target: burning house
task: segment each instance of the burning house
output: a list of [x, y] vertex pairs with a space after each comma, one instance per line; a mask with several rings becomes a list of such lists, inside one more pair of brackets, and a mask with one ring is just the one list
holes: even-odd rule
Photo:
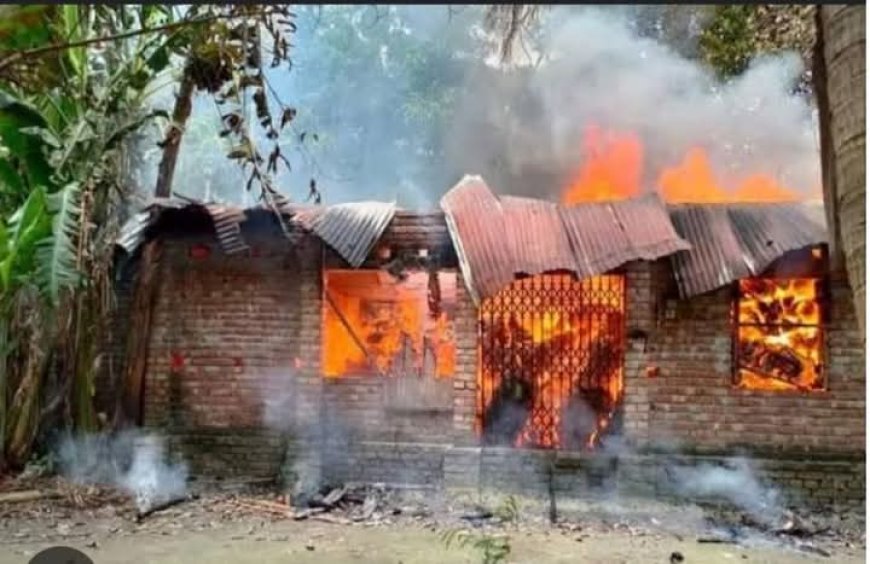
[[280, 210], [232, 208], [172, 200], [158, 201], [131, 221], [119, 244], [125, 250], [120, 293], [126, 339], [113, 344], [114, 376], [104, 388], [118, 391], [125, 410], [145, 426], [160, 428], [197, 473], [269, 478], [287, 470], [299, 480], [301, 460], [318, 479], [471, 487], [555, 488], [571, 496], [609, 485], [634, 491], [662, 492], [662, 460], [726, 461], [737, 452], [754, 456], [766, 476], [796, 498], [809, 503], [864, 503], [864, 393], [863, 348], [846, 281], [828, 262], [822, 213], [806, 203], [670, 204], [654, 194], [612, 199], [583, 197], [563, 204], [494, 194], [480, 178], [468, 176], [441, 199], [441, 213], [414, 213], [376, 202], [310, 207], [289, 205]]

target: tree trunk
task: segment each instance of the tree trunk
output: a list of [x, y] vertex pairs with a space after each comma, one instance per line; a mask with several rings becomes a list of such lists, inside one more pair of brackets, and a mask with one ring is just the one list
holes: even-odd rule
[[163, 154], [159, 165], [157, 182], [155, 190], [155, 197], [167, 198], [171, 196], [171, 188], [184, 128], [190, 116], [192, 108], [192, 101], [195, 85], [188, 66], [185, 66], [182, 77], [172, 116], [172, 120], [163, 143]]
[[131, 310], [131, 323], [127, 338], [126, 349], [125, 375], [121, 390], [117, 391], [121, 406], [116, 405], [114, 427], [119, 428], [126, 423], [142, 424], [142, 405], [153, 309], [159, 278], [159, 271], [162, 248], [161, 241], [157, 239], [147, 243], [142, 252]]
[[865, 184], [866, 180], [865, 65], [865, 7], [861, 5], [824, 5], [817, 8], [818, 39], [815, 66], [815, 78], [819, 104], [822, 152], [823, 184], [832, 245], [832, 255], [844, 257], [857, 315], [863, 336], [865, 331]]

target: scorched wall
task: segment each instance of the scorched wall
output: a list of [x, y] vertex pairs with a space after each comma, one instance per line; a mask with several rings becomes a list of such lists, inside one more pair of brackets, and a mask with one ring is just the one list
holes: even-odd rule
[[[198, 474], [274, 478], [302, 449], [315, 450], [324, 479], [476, 486], [487, 483], [503, 489], [519, 485], [528, 490], [545, 483], [548, 462], [544, 452], [480, 448], [474, 430], [477, 359], [477, 313], [459, 274], [455, 322], [456, 370], [451, 379], [413, 385], [371, 375], [326, 379], [321, 376], [322, 268], [340, 265], [342, 261], [312, 236], [295, 245], [274, 234], [260, 238], [246, 235], [251, 251], [225, 256], [211, 234], [166, 237], [154, 308], [143, 403], [145, 426], [162, 430]], [[803, 493], [819, 490], [818, 502], [840, 498], [863, 499], [864, 398], [863, 350], [847, 286], [836, 280], [831, 285], [831, 323], [827, 330], [827, 391], [809, 394], [736, 390], [731, 383], [730, 289], [725, 289], [688, 300], [670, 298], [668, 262], [626, 264], [627, 305], [624, 407], [621, 426], [632, 450], [618, 462], [625, 483], [653, 487], [659, 479], [655, 451], [674, 450], [722, 458], [743, 447], [759, 458], [773, 480]], [[380, 242], [396, 249], [443, 249], [448, 238], [440, 214], [419, 218], [398, 214]], [[609, 461], [594, 461], [586, 454], [561, 453], [556, 459], [560, 491], [580, 494], [589, 484], [600, 484], [602, 469], [615, 468]], [[433, 404], [430, 397], [448, 398]]]

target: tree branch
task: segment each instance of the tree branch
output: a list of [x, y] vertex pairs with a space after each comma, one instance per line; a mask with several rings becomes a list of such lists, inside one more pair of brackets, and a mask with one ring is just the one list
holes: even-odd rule
[[150, 28], [142, 28], [117, 34], [86, 39], [73, 42], [59, 43], [41, 47], [15, 52], [0, 60], [0, 72], [17, 61], [52, 52], [65, 50], [103, 42], [120, 40], [146, 34], [176, 29], [186, 26], [208, 23], [220, 19], [237, 17], [229, 14], [217, 14], [212, 16], [176, 22]]

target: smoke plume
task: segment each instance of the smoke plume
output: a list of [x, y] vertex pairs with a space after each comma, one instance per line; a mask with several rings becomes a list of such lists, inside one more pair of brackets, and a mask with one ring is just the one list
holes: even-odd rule
[[[806, 96], [795, 92], [795, 85], [804, 69], [798, 55], [788, 53], [756, 60], [744, 74], [723, 85], [700, 60], [696, 42], [706, 13], [702, 7], [676, 6], [620, 7], [560, 6], [546, 8], [540, 28], [514, 51], [525, 63], [504, 68], [494, 56], [495, 38], [482, 31], [482, 7], [412, 6], [326, 6], [299, 9], [293, 68], [269, 69], [270, 101], [277, 109], [278, 99], [299, 109], [297, 118], [281, 144], [294, 169], [277, 173], [276, 182], [281, 191], [297, 200], [306, 197], [309, 179], [315, 178], [325, 203], [371, 199], [396, 200], [403, 208], [435, 209], [442, 194], [466, 174], [480, 174], [498, 192], [556, 199], [586, 155], [582, 137], [589, 126], [639, 136], [643, 147], [643, 187], [652, 191], [663, 168], [677, 166], [690, 148], [705, 148], [717, 180], [726, 187], [754, 172], [769, 175], [785, 186], [807, 196], [817, 196], [820, 182], [819, 157], [814, 111]], [[219, 110], [208, 95], [197, 95], [179, 156], [175, 190], [189, 196], [249, 205], [256, 202], [256, 194], [244, 191], [246, 175], [226, 157], [228, 140], [219, 137]], [[143, 193], [152, 193], [160, 151], [154, 146], [144, 157], [141, 178]], [[174, 102], [172, 88], [164, 88], [153, 100], [154, 105], [166, 109]], [[264, 131], [252, 130], [265, 144]]]
[[76, 436], [69, 436], [62, 440], [57, 451], [61, 474], [76, 483], [109, 485], [123, 489], [133, 496], [140, 512], [156, 505], [185, 495], [188, 473], [186, 465], [182, 463], [173, 463], [167, 460], [164, 441], [158, 435], [143, 434], [135, 429], [113, 434], [91, 434]]
[[557, 193], [584, 158], [583, 133], [592, 124], [606, 130], [639, 135], [643, 145], [643, 185], [652, 189], [662, 168], [676, 165], [690, 148], [699, 147], [707, 151], [716, 175], [725, 185], [753, 173], [767, 173], [794, 190], [810, 195], [818, 190], [820, 173], [813, 112], [805, 97], [793, 91], [804, 66], [795, 53], [756, 60], [744, 74], [724, 84], [715, 79], [698, 61], [686, 59], [663, 43], [638, 35], [631, 23], [631, 12], [564, 6], [550, 12], [541, 50], [545, 60], [536, 68], [473, 76], [458, 109], [449, 144], [451, 160], [468, 173], [480, 172], [496, 189], [540, 197]]
[[774, 525], [783, 514], [783, 509], [780, 504], [779, 493], [774, 488], [763, 485], [749, 462], [742, 457], [729, 461], [729, 466], [721, 466], [705, 464], [672, 468], [670, 473], [679, 493], [693, 500], [703, 499], [725, 501], [740, 509], [762, 524]]

